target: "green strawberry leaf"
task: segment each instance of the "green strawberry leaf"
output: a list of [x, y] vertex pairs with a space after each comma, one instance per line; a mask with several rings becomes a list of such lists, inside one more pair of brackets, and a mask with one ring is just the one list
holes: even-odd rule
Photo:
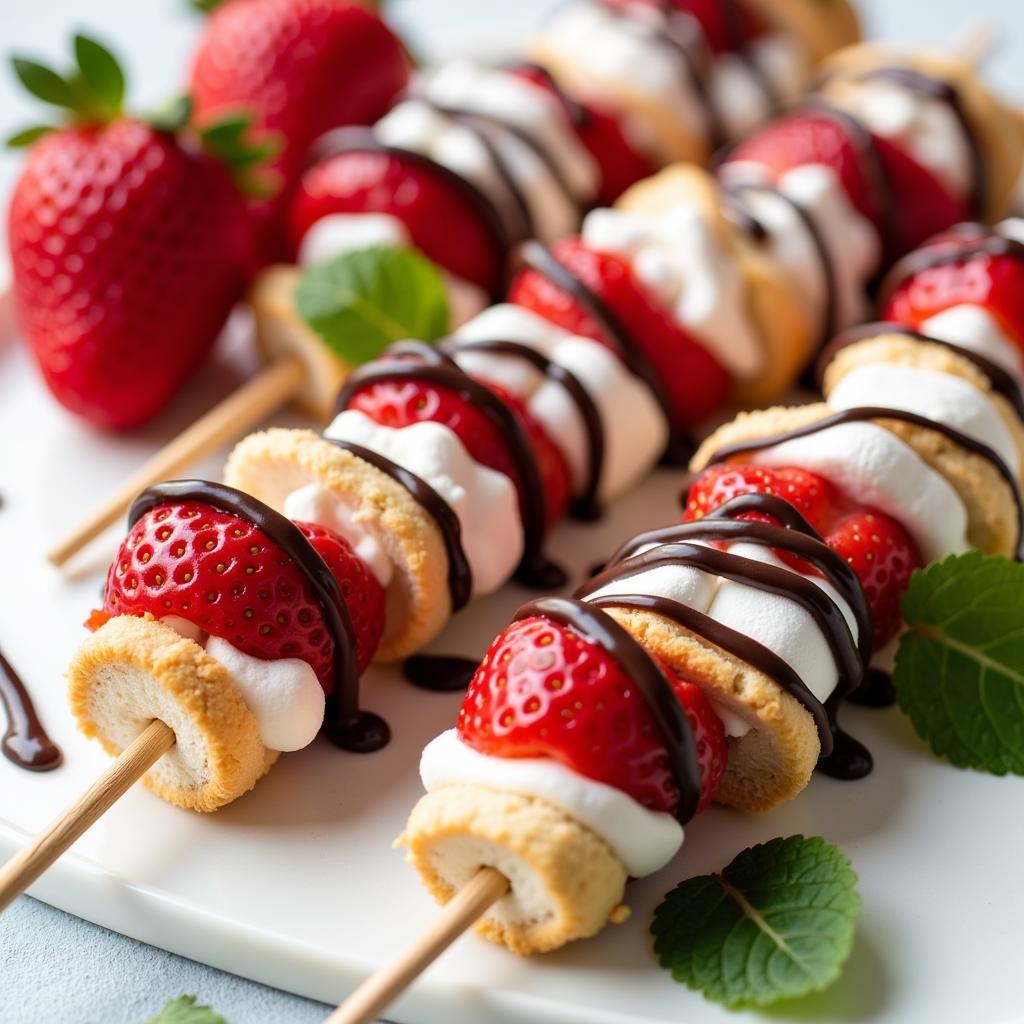
[[817, 837], [796, 836], [775, 839], [742, 851], [722, 872], [686, 880], [669, 893], [656, 911], [651, 929], [660, 963], [680, 982], [729, 1007], [762, 1006], [820, 991], [835, 981], [851, 950], [860, 901], [851, 864], [838, 848]]
[[26, 90], [36, 98], [48, 104], [71, 110], [79, 110], [79, 101], [72, 83], [48, 67], [30, 59], [14, 56], [12, 60], [12, 66], [17, 77]]
[[183, 995], [175, 999], [169, 1000], [158, 1014], [146, 1020], [143, 1024], [227, 1024], [226, 1019], [213, 1011], [209, 1006], [197, 1005], [197, 997], [193, 995]]
[[154, 111], [147, 115], [146, 120], [156, 131], [168, 134], [177, 134], [188, 122], [192, 116], [193, 106], [192, 98], [187, 93], [174, 98], [163, 107]]
[[74, 50], [79, 73], [94, 106], [101, 117], [108, 120], [118, 116], [122, 111], [126, 86], [124, 74], [118, 62], [111, 52], [98, 42], [78, 33], [74, 38]]
[[937, 755], [959, 767], [976, 769], [998, 775], [1024, 774], [1024, 565], [1001, 557], [974, 552], [951, 557], [914, 574], [901, 606], [909, 631], [902, 639], [897, 654], [893, 682], [898, 701], [918, 733]]
[[222, 162], [232, 171], [237, 185], [244, 193], [254, 198], [265, 198], [274, 194], [280, 186], [280, 181], [274, 172], [264, 170], [263, 165], [280, 151], [282, 143], [280, 134], [264, 131], [255, 139], [252, 134], [254, 115], [247, 111], [238, 111], [225, 114], [215, 121], [203, 126], [199, 133], [204, 148]]
[[418, 252], [406, 247], [381, 245], [348, 252], [304, 270], [296, 290], [295, 305], [298, 313], [332, 350], [348, 363], [359, 364], [375, 358], [391, 343], [409, 338], [429, 342], [438, 340], [449, 329], [449, 307], [442, 274], [436, 266]]
[[36, 125], [20, 130], [7, 138], [5, 141], [6, 146], [12, 148], [21, 148], [29, 146], [40, 138], [57, 129], [53, 126], [49, 125]]

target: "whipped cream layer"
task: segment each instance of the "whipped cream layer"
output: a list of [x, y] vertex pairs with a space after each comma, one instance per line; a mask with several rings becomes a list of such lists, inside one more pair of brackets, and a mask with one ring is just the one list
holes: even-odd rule
[[586, 777], [551, 758], [503, 758], [482, 754], [461, 741], [455, 729], [450, 729], [431, 741], [423, 751], [419, 774], [428, 793], [452, 784], [468, 784], [535, 797], [554, 804], [604, 839], [631, 876], [639, 878], [654, 873], [669, 862], [682, 845], [684, 834], [682, 826], [670, 814], [648, 810], [623, 791]]
[[594, 250], [615, 253], [628, 259], [637, 277], [647, 285], [673, 314], [680, 326], [708, 349], [732, 375], [742, 380], [754, 378], [765, 366], [765, 346], [748, 313], [746, 285], [732, 255], [722, 243], [704, 211], [694, 202], [681, 202], [654, 216], [609, 209], [594, 210], [584, 218], [582, 239]]
[[160, 621], [184, 637], [204, 647], [207, 653], [225, 668], [257, 723], [261, 741], [268, 749], [285, 752], [301, 749], [314, 740], [323, 722], [325, 707], [325, 695], [313, 669], [307, 662], [294, 658], [267, 660], [254, 657], [244, 653], [222, 638], [205, 634], [197, 625], [179, 616], [166, 616]]
[[397, 429], [378, 424], [358, 410], [346, 410], [338, 415], [323, 433], [327, 439], [357, 444], [374, 452], [409, 471], [431, 486], [456, 513], [461, 527], [461, 543], [472, 573], [474, 596], [493, 592], [511, 577], [523, 554], [524, 538], [516, 488], [507, 476], [478, 463], [471, 457], [456, 434], [446, 426], [428, 420]]
[[951, 307], [922, 322], [919, 329], [926, 335], [958, 345], [988, 359], [1007, 372], [1020, 386], [1024, 387], [1024, 353], [1019, 345], [1015, 343], [995, 316], [983, 306], [972, 304], [960, 304]]
[[[571, 373], [579, 382], [593, 402], [600, 417], [604, 442], [597, 497], [605, 501], [626, 491], [653, 467], [668, 443], [669, 427], [660, 407], [645, 383], [636, 377], [611, 350], [591, 339], [572, 335], [523, 307], [504, 304], [489, 308], [454, 333], [455, 341], [514, 341], [529, 347]], [[590, 443], [580, 408], [565, 387], [520, 357], [485, 352], [461, 350], [452, 351], [460, 367], [472, 376], [496, 383], [521, 400], [561, 451], [569, 467], [574, 492], [578, 495], [586, 483], [590, 464]]]
[[[644, 570], [607, 583], [587, 598], [641, 593], [666, 598], [692, 608], [762, 644], [790, 666], [820, 703], [824, 703], [839, 684], [839, 671], [827, 638], [810, 612], [794, 600], [748, 584], [722, 578], [712, 573], [686, 565], [667, 564]], [[799, 573], [790, 565], [780, 560], [769, 547], [747, 542], [736, 542], [726, 548], [732, 554], [779, 568], [808, 580], [824, 592], [841, 612], [855, 641], [858, 635], [858, 626], [852, 610], [833, 585], [820, 575]], [[745, 734], [753, 723], [732, 714], [721, 716], [728, 735], [735, 737]], [[711, 546], [699, 541], [691, 541], [702, 546]]]

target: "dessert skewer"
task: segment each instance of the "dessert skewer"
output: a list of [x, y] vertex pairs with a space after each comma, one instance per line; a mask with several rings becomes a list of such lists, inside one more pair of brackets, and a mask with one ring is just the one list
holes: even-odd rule
[[[423, 75], [411, 95], [372, 129], [345, 129], [320, 141], [291, 205], [291, 237], [302, 261], [319, 260], [330, 254], [374, 245], [413, 246], [444, 270], [453, 327], [499, 290], [510, 247], [535, 232], [550, 241], [578, 228], [580, 215], [596, 202], [608, 202], [657, 164], [634, 148], [625, 126], [660, 120], [646, 104], [632, 110], [630, 99], [606, 81], [593, 98], [576, 101], [536, 64], [493, 69], [457, 61]], [[329, 415], [333, 397], [351, 366], [293, 315], [296, 271], [276, 266], [260, 276], [250, 298], [256, 313], [258, 344], [268, 364], [247, 386], [246, 396], [232, 396], [134, 474], [131, 483], [136, 490], [182, 468], [221, 442], [234, 422], [236, 437], [260, 423], [272, 409], [294, 401], [321, 424]], [[798, 1], [738, 18], [746, 5], [717, 0], [710, 4], [683, 4], [671, 15], [652, 4], [576, 4], [580, 9], [609, 10], [616, 24], [601, 30], [606, 47], [621, 36], [632, 61], [652, 49], [671, 64], [734, 64], [719, 92], [748, 80], [757, 62], [733, 36], [737, 19], [761, 41], [793, 38], [779, 65], [797, 64], [786, 80], [806, 82], [811, 62], [856, 37], [855, 21], [844, 0], [831, 0], [826, 7], [845, 14], [835, 19]], [[48, 553], [58, 566], [115, 521], [131, 500], [126, 486]], [[681, 20], [697, 46], [697, 54], [665, 45], [657, 24]], [[565, 55], [554, 55], [565, 74], [573, 62]], [[847, 26], [835, 40], [831, 34], [839, 23]]]

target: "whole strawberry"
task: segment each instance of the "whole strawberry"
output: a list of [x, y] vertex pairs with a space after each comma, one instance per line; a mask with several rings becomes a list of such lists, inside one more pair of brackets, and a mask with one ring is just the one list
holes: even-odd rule
[[242, 197], [225, 162], [249, 169], [261, 154], [241, 144], [246, 125], [239, 119], [211, 128], [206, 149], [198, 139], [178, 138], [189, 109], [186, 101], [157, 124], [123, 114], [124, 79], [116, 60], [96, 42], [80, 36], [75, 39], [76, 69], [66, 78], [32, 61], [15, 58], [14, 68], [23, 85], [36, 97], [64, 112], [64, 126], [30, 128], [9, 141], [31, 149], [9, 206], [8, 233], [15, 299], [22, 328], [50, 390], [65, 407], [100, 427], [124, 430], [142, 423], [161, 410], [210, 349], [245, 284], [250, 264], [251, 233]]
[[256, 211], [265, 229], [269, 255], [282, 255], [283, 235], [279, 222], [284, 205], [304, 167], [308, 149], [320, 135], [337, 126], [371, 124], [380, 118], [407, 84], [410, 65], [401, 42], [375, 13], [358, 4], [331, 0], [200, 0], [199, 7], [213, 9], [195, 55], [188, 88], [194, 99], [197, 122], [202, 125], [239, 110], [252, 111], [256, 130], [273, 135], [280, 148], [271, 166], [280, 175], [282, 188], [274, 200]]

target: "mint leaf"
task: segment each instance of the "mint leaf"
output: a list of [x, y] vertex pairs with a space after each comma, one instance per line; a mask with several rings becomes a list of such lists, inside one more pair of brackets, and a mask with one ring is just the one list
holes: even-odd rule
[[903, 616], [909, 628], [898, 649], [893, 681], [898, 701], [918, 733], [937, 755], [960, 767], [976, 769], [998, 775], [1024, 774], [1024, 565], [1001, 557], [974, 552], [949, 558], [914, 574], [902, 603]]
[[298, 313], [332, 350], [348, 363], [360, 364], [377, 357], [386, 346], [397, 341], [411, 338], [433, 343], [447, 331], [449, 324], [449, 307], [442, 276], [438, 268], [418, 252], [410, 248], [379, 245], [342, 254], [327, 262], [309, 267], [302, 274], [295, 294], [295, 305]]
[[796, 836], [772, 840], [742, 851], [722, 872], [686, 880], [669, 893], [656, 911], [651, 929], [660, 963], [680, 982], [729, 1007], [762, 1006], [819, 991], [834, 982], [851, 950], [860, 901], [855, 888], [856, 876], [842, 851], [818, 837]]
[[182, 995], [176, 999], [168, 1000], [161, 1011], [155, 1016], [147, 1020], [141, 1024], [227, 1024], [226, 1020], [220, 1015], [214, 1012], [209, 1006], [197, 1005], [197, 997], [193, 995]]
[[77, 66], [92, 103], [102, 117], [112, 119], [121, 113], [125, 92], [125, 77], [117, 60], [106, 48], [96, 41], [78, 33], [74, 38], [74, 49]]

